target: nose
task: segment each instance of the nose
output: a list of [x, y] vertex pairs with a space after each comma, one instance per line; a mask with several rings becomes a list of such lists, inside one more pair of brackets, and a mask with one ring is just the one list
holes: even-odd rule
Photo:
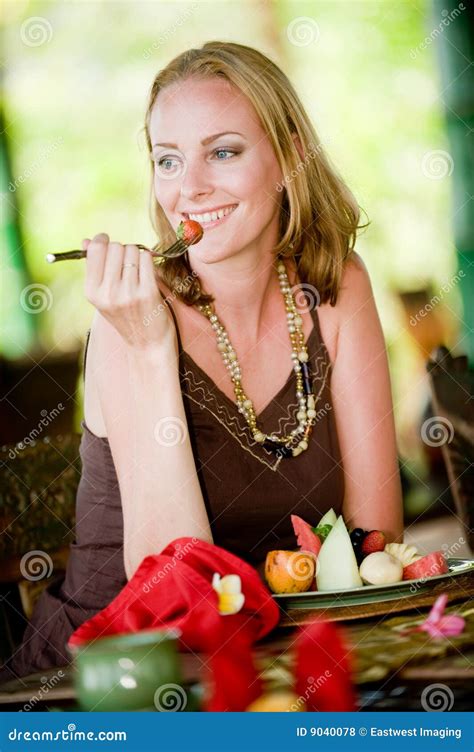
[[186, 200], [191, 201], [197, 197], [211, 193], [213, 188], [206, 162], [197, 158], [189, 158], [186, 164], [181, 180], [181, 194]]

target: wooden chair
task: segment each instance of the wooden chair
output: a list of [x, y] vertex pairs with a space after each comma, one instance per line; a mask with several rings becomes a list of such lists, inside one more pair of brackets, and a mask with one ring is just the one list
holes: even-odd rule
[[79, 451], [80, 435], [71, 433], [16, 445], [11, 444], [0, 447], [0, 663], [8, 657], [19, 642], [26, 623], [40, 594], [53, 578], [60, 576], [65, 571], [69, 555], [69, 544], [74, 540], [75, 501], [81, 470]]
[[473, 552], [474, 549], [474, 371], [468, 367], [468, 360], [466, 356], [453, 357], [445, 346], [440, 346], [433, 351], [426, 365], [429, 377], [435, 416], [423, 426], [423, 440], [441, 447], [456, 507], [456, 511], [464, 527], [466, 541]]

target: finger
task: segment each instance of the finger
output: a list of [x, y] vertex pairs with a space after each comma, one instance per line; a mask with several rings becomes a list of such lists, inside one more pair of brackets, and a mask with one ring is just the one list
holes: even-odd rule
[[91, 240], [87, 238], [82, 240], [82, 249], [86, 251], [91, 241]]
[[139, 285], [141, 289], [150, 292], [157, 289], [156, 277], [155, 276], [156, 272], [151, 254], [148, 251], [144, 250], [139, 254]]
[[126, 244], [121, 272], [122, 283], [124, 283], [127, 289], [132, 289], [137, 287], [139, 280], [139, 250], [137, 246], [132, 244]]
[[109, 243], [109, 245], [105, 267], [103, 282], [103, 287], [110, 290], [120, 282], [122, 266], [124, 259], [125, 248], [123, 244], [114, 241]]
[[100, 233], [94, 236], [87, 249], [86, 266], [86, 285], [90, 288], [97, 288], [102, 282], [107, 251], [107, 247], [109, 242], [109, 236], [105, 233]]

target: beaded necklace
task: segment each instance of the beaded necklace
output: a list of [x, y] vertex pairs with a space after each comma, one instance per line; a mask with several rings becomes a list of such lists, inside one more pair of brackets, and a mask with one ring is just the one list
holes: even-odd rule
[[208, 319], [216, 333], [218, 351], [221, 353], [224, 363], [231, 374], [238, 410], [244, 417], [256, 442], [283, 458], [296, 457], [308, 448], [310, 438], [316, 418], [315, 403], [310, 368], [308, 362], [308, 353], [302, 328], [303, 321], [297, 310], [295, 300], [291, 290], [285, 266], [279, 257], [276, 266], [281, 291], [284, 296], [288, 327], [292, 348], [291, 358], [296, 376], [296, 395], [299, 407], [297, 413], [298, 427], [286, 435], [266, 434], [257, 427], [256, 415], [252, 401], [247, 397], [242, 386], [240, 365], [225, 328], [216, 314], [212, 304], [200, 305], [196, 306]]

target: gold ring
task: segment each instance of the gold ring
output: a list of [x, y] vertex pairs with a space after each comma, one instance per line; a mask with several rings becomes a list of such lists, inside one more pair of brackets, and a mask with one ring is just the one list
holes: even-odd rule
[[122, 265], [122, 269], [128, 267], [134, 267], [138, 268], [138, 265], [134, 263], [125, 263]]

